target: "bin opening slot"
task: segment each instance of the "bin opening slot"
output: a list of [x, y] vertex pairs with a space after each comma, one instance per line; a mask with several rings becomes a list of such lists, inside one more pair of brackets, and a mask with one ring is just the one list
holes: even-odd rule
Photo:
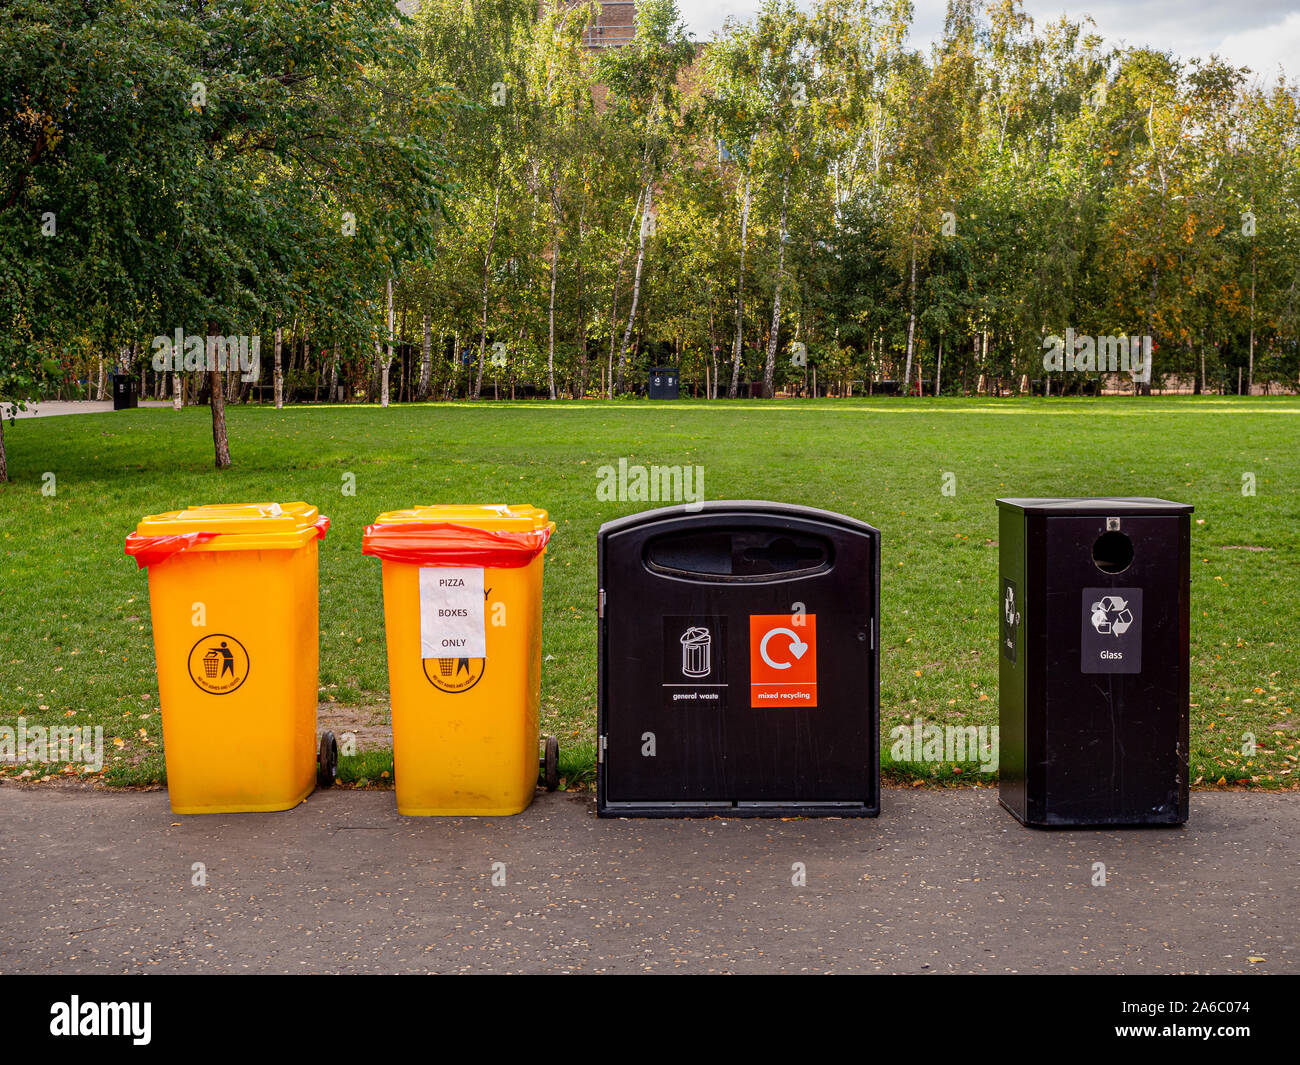
[[647, 568], [679, 576], [739, 580], [761, 580], [765, 578], [779, 578], [820, 571], [829, 567], [833, 558], [833, 547], [830, 541], [818, 535], [775, 529], [739, 529], [671, 533], [649, 540], [643, 558]]
[[1092, 555], [1095, 565], [1103, 572], [1110, 574], [1119, 574], [1128, 569], [1134, 558], [1133, 543], [1127, 535], [1119, 531], [1109, 531], [1102, 534], [1093, 544]]

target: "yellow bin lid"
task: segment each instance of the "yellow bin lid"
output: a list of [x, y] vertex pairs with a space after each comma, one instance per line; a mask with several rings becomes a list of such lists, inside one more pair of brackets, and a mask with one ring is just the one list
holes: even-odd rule
[[205, 534], [214, 538], [193, 546], [198, 550], [255, 550], [297, 547], [322, 534], [322, 524], [328, 529], [328, 519], [320, 517], [318, 509], [303, 502], [279, 503], [256, 503], [204, 505], [145, 517], [137, 524], [136, 535], [142, 538], [184, 536], [188, 534]]
[[554, 528], [545, 510], [524, 504], [512, 505], [501, 504], [479, 505], [448, 504], [420, 506], [381, 513], [375, 520], [375, 525], [405, 523], [445, 523], [490, 530], [529, 531]]
[[362, 553], [390, 562], [421, 566], [456, 565], [507, 568], [527, 565], [544, 551], [555, 526], [544, 510], [527, 505], [450, 505], [422, 506], [383, 513], [365, 530], [362, 540]]

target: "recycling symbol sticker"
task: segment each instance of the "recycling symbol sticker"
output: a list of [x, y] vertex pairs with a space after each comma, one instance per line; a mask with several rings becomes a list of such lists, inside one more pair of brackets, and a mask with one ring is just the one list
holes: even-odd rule
[[1082, 628], [1080, 668], [1082, 673], [1137, 673], [1141, 671], [1141, 644], [1142, 590], [1137, 588], [1085, 588], [1082, 595]]
[[1134, 619], [1127, 602], [1123, 597], [1116, 595], [1106, 596], [1091, 604], [1091, 623], [1098, 633], [1121, 637], [1132, 625]]
[[1004, 577], [1001, 633], [1002, 651], [1006, 658], [1014, 664], [1017, 659], [1018, 634], [1021, 618], [1015, 582]]

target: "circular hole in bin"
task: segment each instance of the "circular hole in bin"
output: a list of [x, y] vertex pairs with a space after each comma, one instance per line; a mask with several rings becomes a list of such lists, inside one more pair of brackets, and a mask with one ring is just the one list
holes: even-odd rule
[[1092, 557], [1095, 565], [1102, 571], [1109, 574], [1118, 574], [1123, 572], [1131, 565], [1134, 555], [1133, 545], [1129, 537], [1120, 531], [1108, 531], [1100, 536], [1094, 543], [1092, 550]]

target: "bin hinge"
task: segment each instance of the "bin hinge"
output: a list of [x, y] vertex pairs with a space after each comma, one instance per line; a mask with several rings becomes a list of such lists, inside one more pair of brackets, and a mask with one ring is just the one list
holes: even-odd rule
[[606, 593], [604, 589], [600, 589], [598, 596], [598, 617], [604, 619], [606, 600]]
[[601, 735], [599, 739], [598, 752], [598, 761], [603, 763], [605, 751], [607, 746], [607, 736]]

